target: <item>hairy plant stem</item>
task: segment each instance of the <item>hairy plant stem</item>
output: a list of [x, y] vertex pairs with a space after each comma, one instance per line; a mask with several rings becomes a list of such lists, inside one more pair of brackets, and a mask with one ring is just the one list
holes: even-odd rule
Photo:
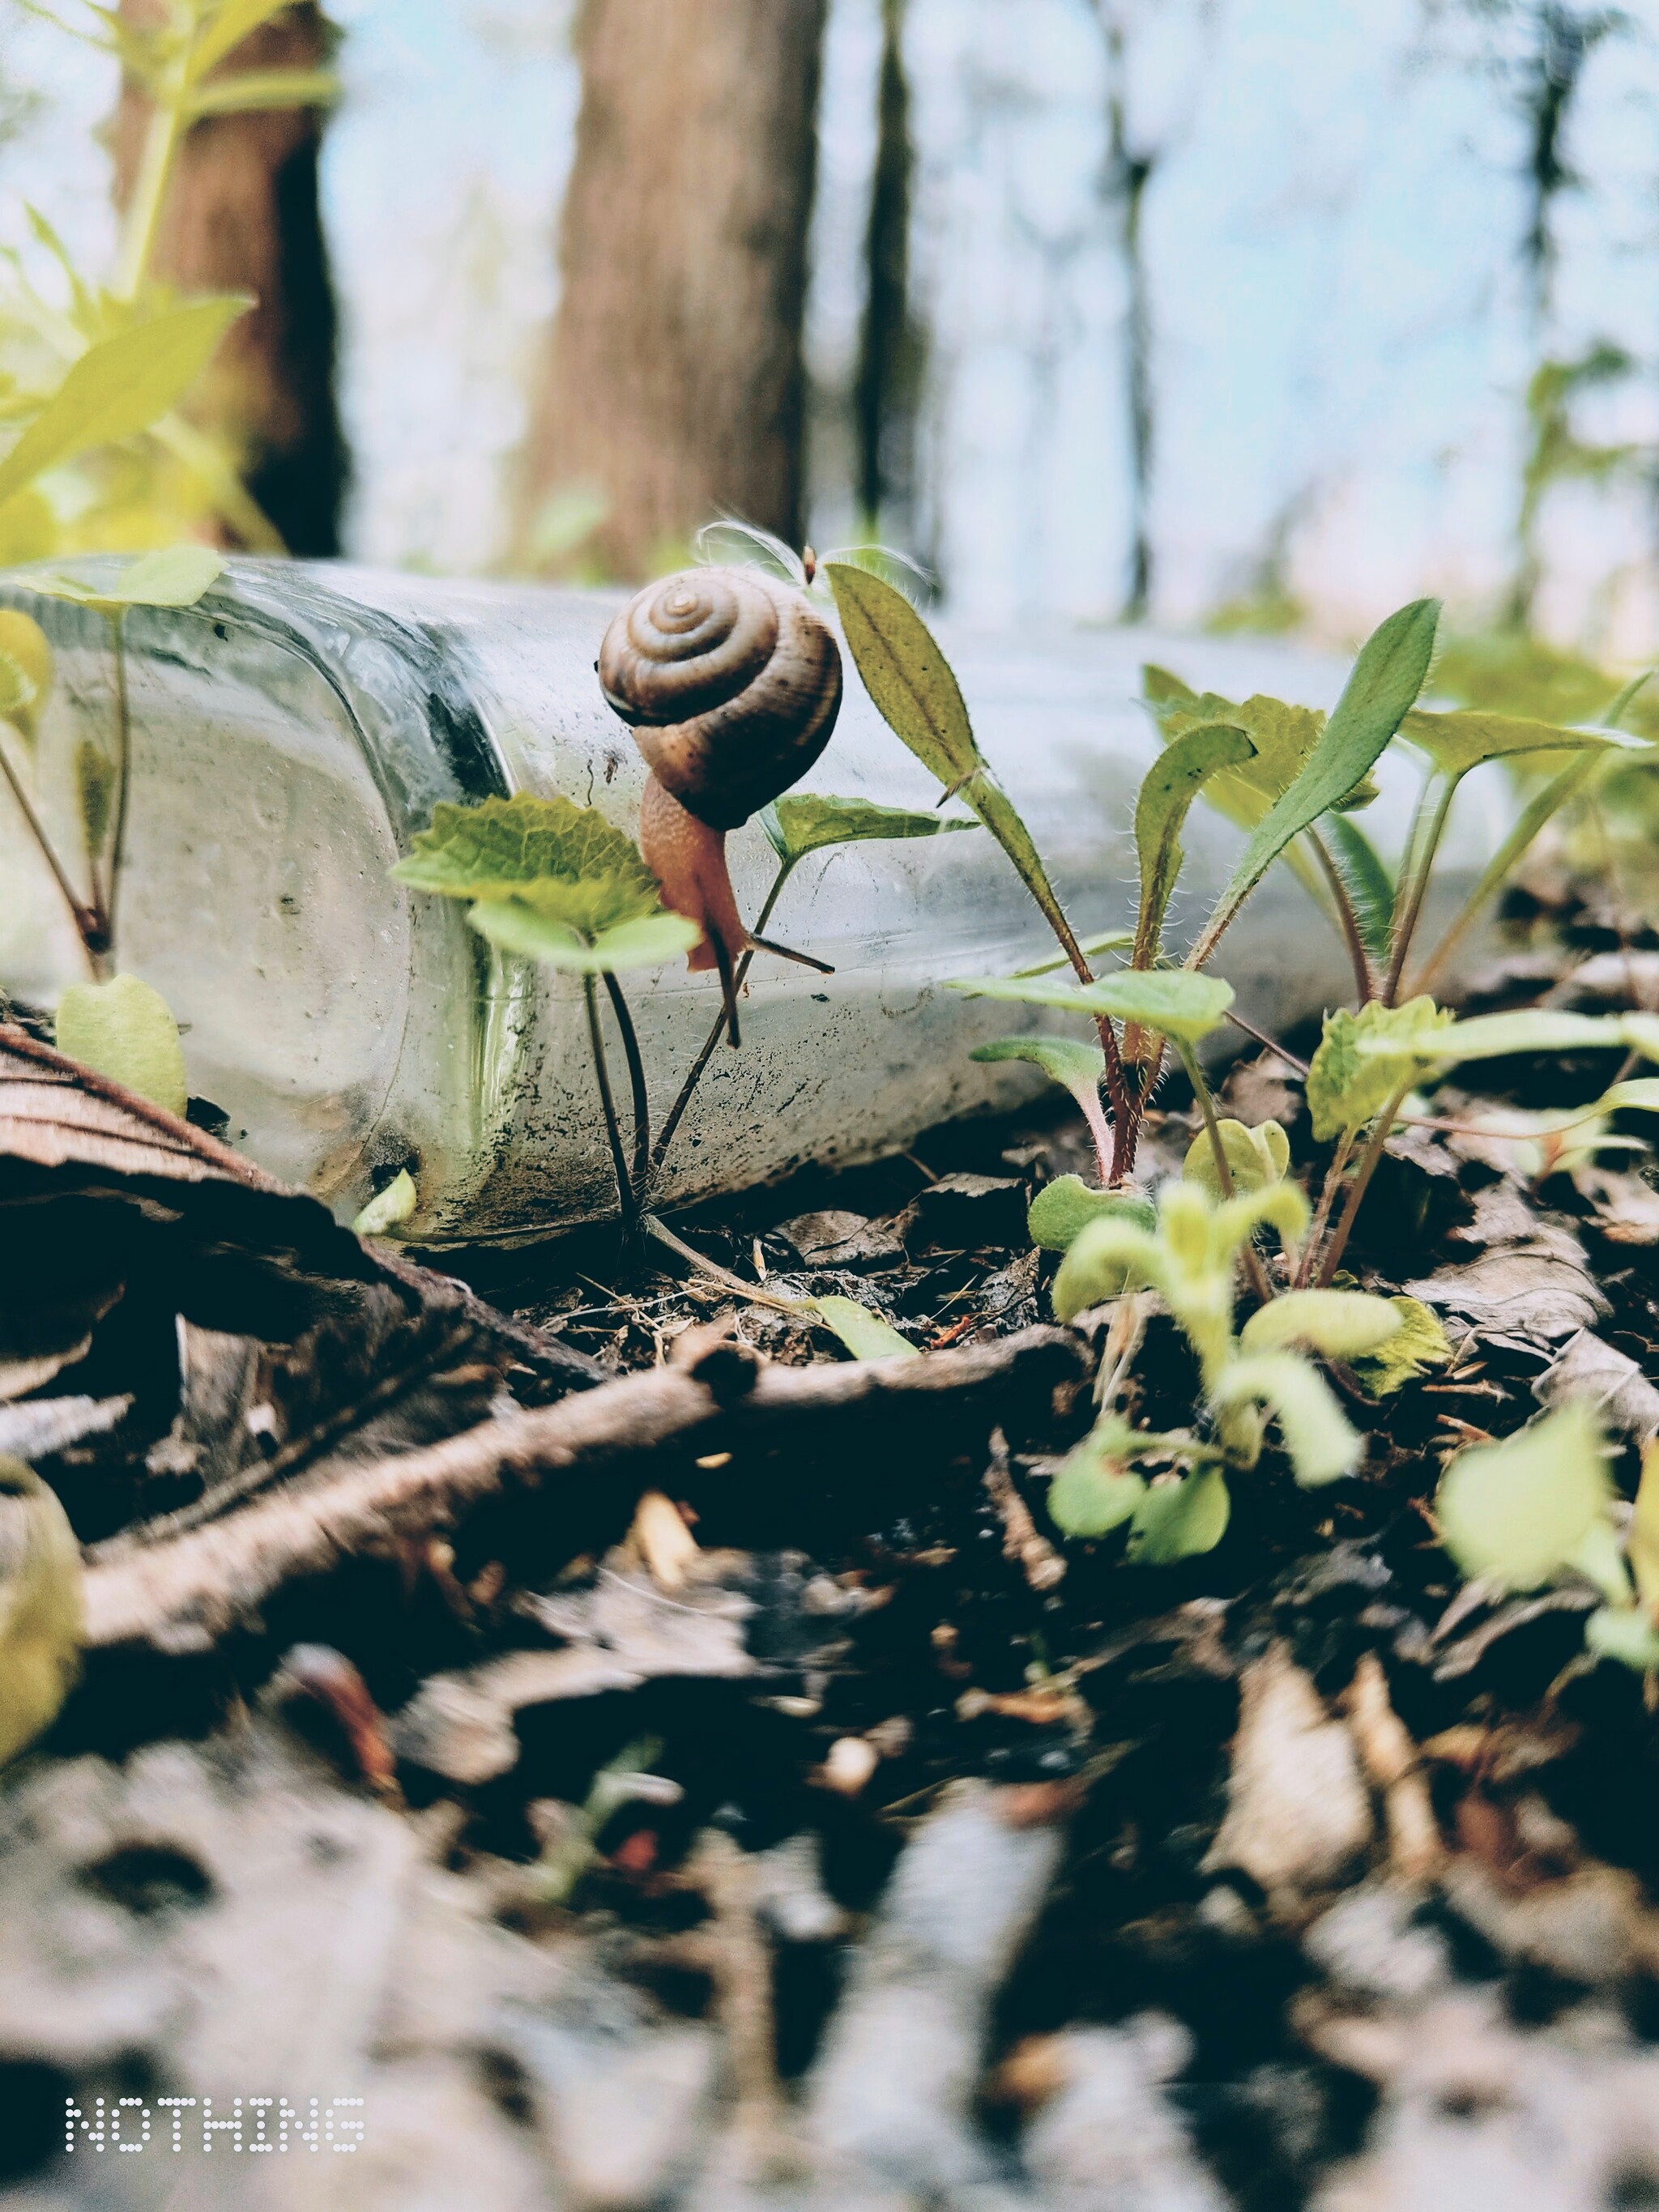
[[1413, 1085], [1414, 1076], [1402, 1079], [1385, 1103], [1361, 1160], [1336, 1228], [1319, 1269], [1316, 1287], [1328, 1287], [1343, 1256], [1364, 1194], [1388, 1142], [1400, 1106]]
[[620, 983], [612, 973], [606, 971], [604, 979], [629, 1073], [634, 1145], [631, 1179], [636, 1206], [643, 1206], [650, 1161], [649, 1103], [646, 1076], [636, 1031]]
[[[1235, 1187], [1212, 1097], [1193, 1047], [1180, 1040], [1173, 1040], [1199, 1106], [1209, 1139], [1223, 1200], [1231, 1200], [1235, 1194]], [[1272, 1301], [1273, 1293], [1261, 1260], [1252, 1243], [1246, 1242], [1241, 1253], [1252, 1287], [1263, 1304]]]
[[625, 1242], [631, 1243], [639, 1237], [641, 1208], [628, 1168], [605, 1055], [594, 976], [585, 973], [582, 982], [594, 1068], [612, 1160]]
[[94, 980], [100, 980], [100, 963], [106, 948], [101, 918], [95, 907], [82, 901], [77, 894], [3, 744], [0, 744], [0, 768], [28, 830], [67, 906]]
[[1363, 1007], [1376, 995], [1370, 960], [1350, 895], [1328, 848], [1316, 830], [1309, 830], [1308, 837], [1334, 902], [1340, 930], [1350, 957], [1359, 1006]]
[[1436, 775], [1425, 781], [1407, 850], [1411, 865], [1410, 886], [1403, 908], [1397, 913], [1391, 943], [1391, 957], [1381, 998], [1390, 1007], [1398, 1002], [1400, 984], [1425, 899], [1434, 860], [1459, 779]]
[[1320, 1197], [1296, 1273], [1295, 1288], [1306, 1288], [1319, 1255], [1320, 1248], [1352, 1148], [1353, 1135], [1344, 1131], [1332, 1156], [1322, 1188]]
[[[647, 1186], [659, 1173], [669, 1148], [700, 1081], [725, 1032], [726, 1015], [722, 1007], [665, 1119], [649, 1157], [647, 1179], [641, 1187], [641, 1204], [648, 1194]], [[752, 933], [763, 931], [794, 866], [793, 860], [782, 862], [757, 915]], [[753, 946], [743, 953], [732, 976], [734, 995], [743, 986], [753, 958]]]

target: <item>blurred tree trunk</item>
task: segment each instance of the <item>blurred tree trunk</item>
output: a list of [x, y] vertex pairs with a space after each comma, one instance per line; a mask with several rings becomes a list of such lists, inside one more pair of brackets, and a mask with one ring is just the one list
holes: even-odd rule
[[815, 114], [825, 0], [585, 0], [577, 34], [584, 88], [562, 233], [562, 290], [528, 447], [520, 518], [533, 558], [537, 518], [557, 495], [591, 489], [605, 503], [605, 515], [586, 548], [612, 574], [642, 576], [721, 512], [761, 526], [798, 545], [801, 531], [804, 392], [801, 335], [816, 149]]
[[[339, 510], [348, 469], [333, 387], [337, 324], [335, 301], [319, 212], [318, 167], [323, 115], [313, 106], [207, 117], [193, 125], [180, 152], [163, 220], [153, 272], [185, 291], [245, 290], [258, 303], [230, 332], [192, 413], [229, 440], [248, 489], [295, 555], [319, 556], [337, 553]], [[245, 39], [225, 66], [225, 72], [320, 68], [329, 60], [333, 35], [319, 6], [302, 0]], [[116, 204], [125, 206], [139, 161], [149, 109], [143, 93], [129, 83], [123, 89], [112, 133]], [[122, 0], [122, 12], [136, 22], [155, 21], [157, 0]]]
[[867, 290], [852, 399], [858, 441], [858, 483], [863, 527], [878, 537], [885, 525], [907, 536], [913, 483], [915, 422], [925, 356], [925, 339], [912, 314], [909, 289], [909, 236], [915, 156], [910, 128], [910, 95], [902, 51], [906, 0], [882, 0], [883, 44], [878, 84], [878, 141], [866, 242]]

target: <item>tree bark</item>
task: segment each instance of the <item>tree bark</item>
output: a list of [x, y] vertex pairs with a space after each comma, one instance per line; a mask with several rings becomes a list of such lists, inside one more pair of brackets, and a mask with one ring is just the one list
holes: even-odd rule
[[825, 0], [586, 0], [578, 32], [584, 88], [562, 233], [562, 291], [526, 456], [520, 514], [532, 558], [537, 514], [557, 495], [591, 489], [604, 502], [604, 517], [583, 550], [615, 575], [641, 577], [684, 546], [697, 526], [725, 514], [759, 525], [798, 545], [801, 532], [804, 388], [801, 336], [816, 149], [815, 112]]
[[[325, 556], [339, 551], [338, 520], [348, 468], [333, 388], [337, 325], [334, 296], [319, 211], [318, 167], [323, 116], [314, 106], [209, 117], [193, 125], [182, 148], [164, 214], [153, 273], [186, 291], [246, 290], [258, 304], [233, 327], [191, 411], [230, 442], [247, 488], [295, 555]], [[319, 6], [301, 0], [241, 42], [226, 71], [317, 69], [329, 61], [332, 34]], [[149, 108], [143, 90], [128, 82], [123, 89], [112, 132], [116, 202], [125, 208], [139, 161]], [[140, 23], [155, 20], [155, 0], [122, 0], [124, 14]]]

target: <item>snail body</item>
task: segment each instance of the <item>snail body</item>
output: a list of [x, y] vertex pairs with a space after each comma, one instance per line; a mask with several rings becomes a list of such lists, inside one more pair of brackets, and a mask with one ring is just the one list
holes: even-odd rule
[[834, 635], [801, 592], [749, 568], [711, 568], [685, 571], [646, 587], [611, 621], [596, 665], [606, 702], [630, 727], [651, 771], [641, 813], [641, 851], [661, 884], [665, 903], [697, 922], [705, 934], [687, 961], [692, 969], [719, 968], [732, 1042], [737, 1036], [733, 975], [738, 958], [756, 943], [738, 915], [726, 865], [725, 835], [789, 787], [819, 758], [832, 732], [842, 692], [841, 656]]

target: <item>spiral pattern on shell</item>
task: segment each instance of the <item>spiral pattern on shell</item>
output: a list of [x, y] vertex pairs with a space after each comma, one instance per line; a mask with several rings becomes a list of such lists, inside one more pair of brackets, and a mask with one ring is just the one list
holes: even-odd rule
[[814, 763], [828, 742], [842, 696], [841, 658], [835, 637], [802, 592], [750, 568], [712, 568], [687, 570], [646, 587], [615, 617], [605, 634], [597, 666], [609, 705], [630, 725], [650, 769], [687, 811], [714, 829], [730, 830], [793, 785]]

